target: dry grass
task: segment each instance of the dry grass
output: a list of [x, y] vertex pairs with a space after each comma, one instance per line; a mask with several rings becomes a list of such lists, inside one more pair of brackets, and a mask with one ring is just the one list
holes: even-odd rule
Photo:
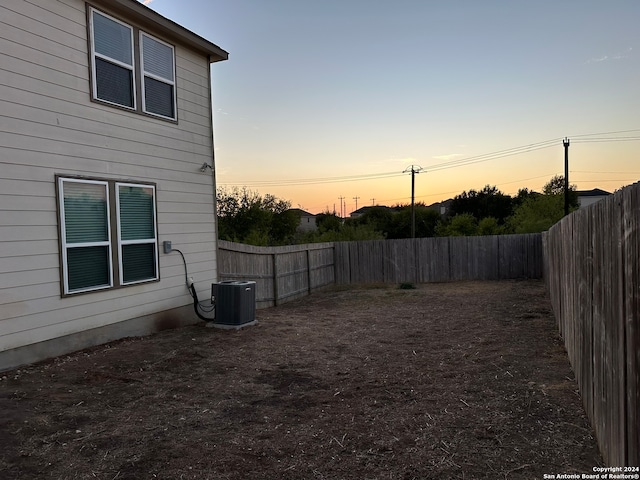
[[5, 374], [0, 384], [0, 437], [2, 478], [111, 479], [165, 478], [170, 479], [384, 479], [411, 478], [524, 479], [542, 478], [544, 473], [588, 473], [600, 460], [594, 438], [583, 411], [541, 282], [421, 284], [414, 291], [383, 286], [331, 289], [280, 307], [258, 311], [259, 325], [238, 331], [222, 331], [196, 326], [139, 339], [128, 339]]

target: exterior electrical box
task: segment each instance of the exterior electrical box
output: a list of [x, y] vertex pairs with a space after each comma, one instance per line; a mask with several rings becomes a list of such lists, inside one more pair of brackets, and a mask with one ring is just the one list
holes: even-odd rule
[[237, 328], [255, 323], [256, 299], [256, 283], [252, 281], [225, 281], [217, 283], [213, 283], [211, 291], [212, 301], [215, 305], [215, 315], [214, 326], [218, 326], [224, 328]]

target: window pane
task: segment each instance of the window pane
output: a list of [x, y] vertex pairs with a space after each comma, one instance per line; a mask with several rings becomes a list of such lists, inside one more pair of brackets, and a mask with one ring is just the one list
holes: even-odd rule
[[67, 248], [67, 258], [69, 291], [81, 290], [93, 287], [110, 286], [109, 267], [109, 251], [108, 246], [96, 246], [92, 247]]
[[93, 22], [94, 48], [96, 52], [131, 66], [133, 65], [132, 56], [132, 30], [128, 27], [106, 17], [94, 11], [93, 14]]
[[151, 244], [135, 244], [122, 246], [122, 257], [123, 279], [125, 283], [145, 280], [149, 280], [157, 278], [155, 256], [156, 258], [156, 248], [155, 243]]
[[173, 57], [173, 50], [172, 48], [145, 35], [142, 35], [144, 71], [173, 82], [174, 78]]
[[107, 193], [105, 185], [98, 184], [64, 181], [63, 186], [65, 230], [67, 244], [108, 241], [108, 218]]
[[120, 220], [120, 237], [122, 241], [130, 240], [151, 239], [155, 239], [154, 204], [154, 192], [152, 188], [135, 186], [118, 185]]
[[96, 68], [96, 72], [97, 98], [121, 105], [133, 108], [134, 104], [133, 83], [133, 72], [125, 68], [99, 58], [95, 58]]
[[149, 77], [145, 77], [145, 111], [171, 118], [175, 118], [174, 107], [174, 101], [173, 97], [174, 91], [173, 86], [156, 80]]

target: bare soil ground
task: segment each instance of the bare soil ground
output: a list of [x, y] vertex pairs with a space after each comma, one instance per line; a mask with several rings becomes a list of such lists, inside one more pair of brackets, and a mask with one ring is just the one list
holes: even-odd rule
[[542, 479], [544, 474], [592, 472], [593, 467], [602, 464], [541, 281], [423, 284], [411, 291], [391, 286], [333, 288], [279, 307], [258, 311], [258, 325], [233, 332], [197, 326], [164, 332], [150, 337], [123, 340], [13, 371], [0, 373], [0, 479], [15, 479]]

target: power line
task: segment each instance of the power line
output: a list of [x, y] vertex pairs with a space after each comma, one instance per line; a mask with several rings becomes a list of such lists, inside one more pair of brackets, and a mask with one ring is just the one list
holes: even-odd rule
[[[331, 177], [315, 178], [308, 178], [284, 180], [259, 180], [242, 182], [243, 186], [290, 186], [345, 182], [391, 178], [401, 176], [405, 174], [396, 171], [373, 174]], [[429, 171], [440, 170], [507, 157], [554, 146], [559, 139], [552, 139], [544, 141], [512, 148], [437, 164], [425, 168]], [[221, 185], [230, 185], [230, 183], [221, 183]]]
[[495, 186], [507, 185], [536, 179], [543, 178], [549, 178], [556, 174], [555, 173], [551, 173], [551, 174], [537, 176], [524, 179], [507, 182], [503, 182]]
[[640, 128], [638, 129], [620, 130], [618, 131], [604, 132], [585, 134], [571, 135], [571, 138], [584, 137], [595, 136], [606, 135], [610, 135], [622, 133], [639, 132], [640, 132]]
[[[382, 179], [400, 176], [404, 175], [396, 170], [392, 172], [388, 172], [372, 174], [347, 176], [301, 179], [279, 180], [258, 180], [243, 182], [243, 186], [292, 186], [318, 184], [329, 183], [336, 183], [356, 181]], [[220, 183], [225, 185], [229, 185], [229, 183]]]
[[[557, 146], [561, 138], [560, 137], [483, 154], [426, 166], [425, 170], [430, 172], [450, 169], [527, 153]], [[399, 173], [395, 171], [371, 174], [344, 176], [279, 180], [258, 180], [242, 182], [242, 186], [257, 187], [298, 186], [321, 184], [385, 179], [403, 176], [406, 172]], [[635, 132], [640, 132], [640, 128], [616, 131], [582, 134], [571, 136], [579, 138], [574, 143], [594, 143], [628, 141], [635, 141], [640, 140], [640, 136], [601, 137], [605, 135], [610, 135]], [[228, 182], [219, 185], [241, 185]]]
[[640, 175], [640, 172], [626, 171], [589, 171], [573, 170], [570, 172], [575, 173], [583, 173], [604, 174], [621, 174]]
[[614, 179], [586, 180], [575, 180], [575, 183], [594, 183], [615, 182], [632, 182], [637, 181], [637, 178], [633, 178], [629, 179]]
[[640, 140], [640, 136], [636, 136], [632, 137], [614, 137], [604, 138], [582, 139], [576, 140], [575, 143], [600, 143], [619, 142], [623, 142], [636, 141]]
[[474, 156], [433, 165], [426, 167], [428, 171], [440, 170], [450, 168], [497, 159], [529, 152], [556, 146], [560, 138], [556, 138], [540, 142], [521, 146], [480, 155]]

